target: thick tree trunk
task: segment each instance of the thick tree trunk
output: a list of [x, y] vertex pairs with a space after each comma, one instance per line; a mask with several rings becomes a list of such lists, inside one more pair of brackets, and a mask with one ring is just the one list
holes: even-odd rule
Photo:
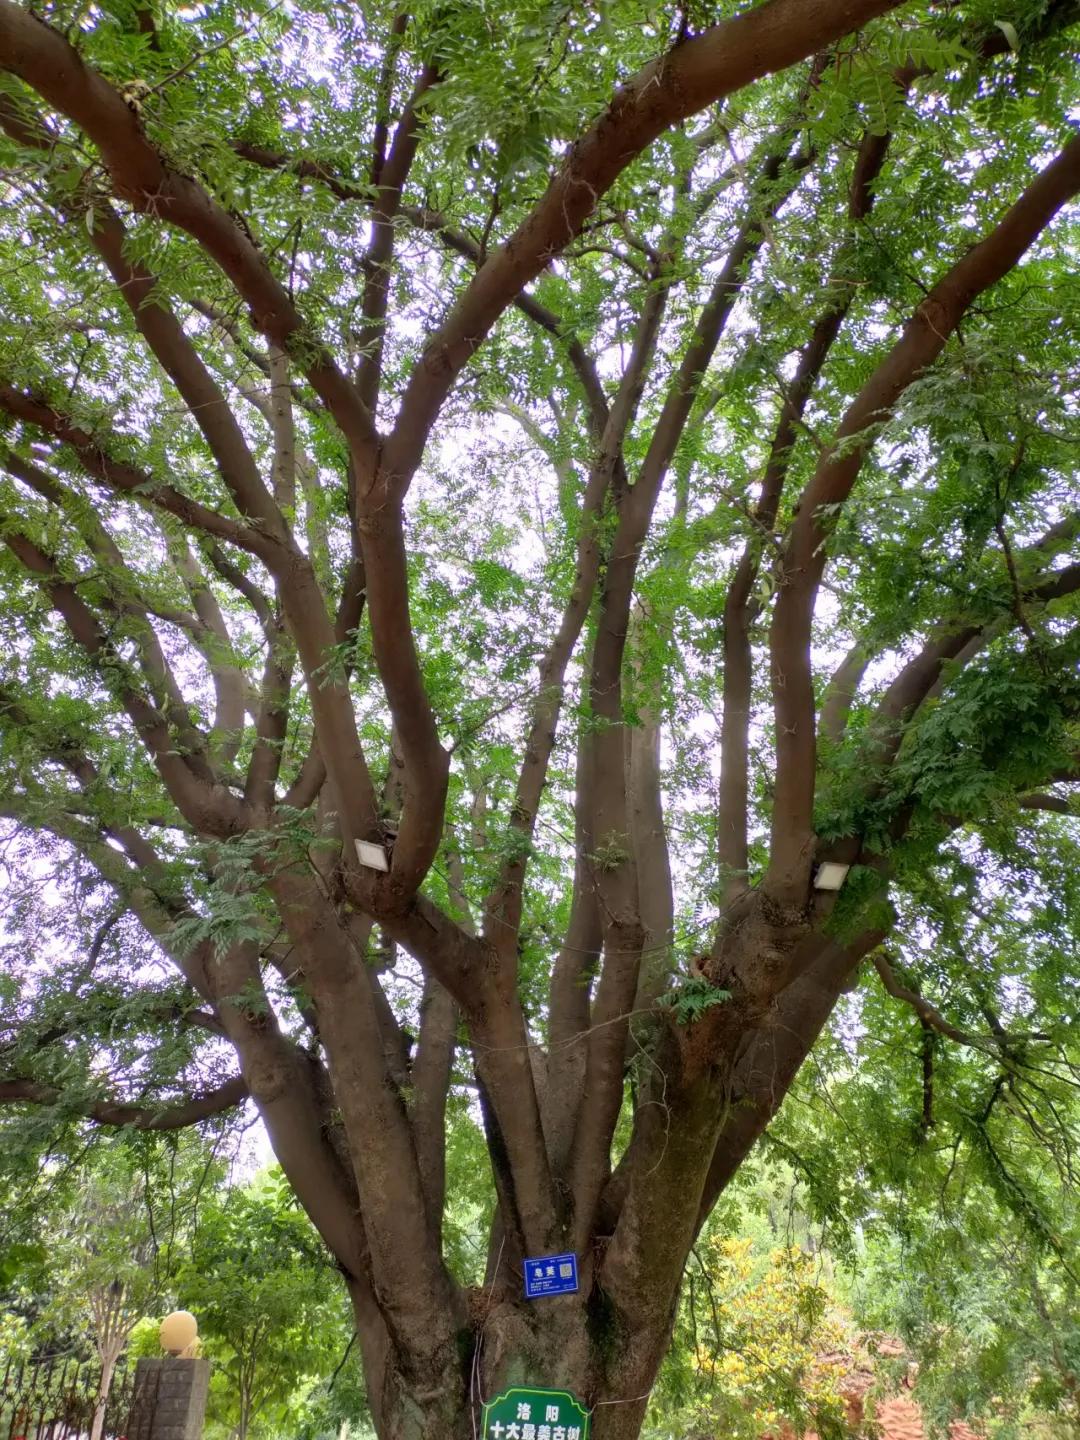
[[[882, 937], [870, 930], [843, 946], [821, 935], [831, 902], [819, 896], [815, 911], [787, 947], [796, 975], [766, 1006], [753, 997], [708, 1011], [708, 1021], [685, 1027], [657, 1021], [643, 1090], [655, 1086], [652, 1103], [639, 1104], [631, 1144], [608, 1181], [587, 1245], [579, 1250], [580, 1293], [526, 1302], [519, 1258], [495, 1237], [487, 1284], [466, 1294], [457, 1352], [436, 1369], [407, 1358], [424, 1353], [425, 1337], [402, 1333], [386, 1342], [386, 1331], [371, 1324], [367, 1294], [362, 1287], [353, 1296], [375, 1426], [381, 1440], [481, 1440], [483, 1404], [514, 1385], [568, 1391], [591, 1413], [592, 1440], [635, 1440], [670, 1340], [686, 1260], [703, 1222], [777, 1110], [860, 960]], [[764, 969], [759, 927], [745, 922], [722, 957], [733, 978]]]
[[639, 1433], [649, 1393], [671, 1336], [668, 1322], [626, 1336], [615, 1317], [606, 1312], [601, 1294], [594, 1290], [588, 1297], [572, 1296], [533, 1302], [516, 1301], [488, 1302], [484, 1295], [476, 1295], [475, 1325], [467, 1334], [457, 1373], [437, 1379], [396, 1375], [371, 1410], [379, 1440], [481, 1440], [484, 1405], [514, 1385], [570, 1392], [591, 1412], [590, 1433], [595, 1440], [630, 1440]]

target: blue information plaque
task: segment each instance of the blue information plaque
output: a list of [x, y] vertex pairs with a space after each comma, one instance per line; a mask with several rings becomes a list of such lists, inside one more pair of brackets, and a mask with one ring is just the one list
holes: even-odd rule
[[524, 1262], [525, 1286], [525, 1298], [532, 1299], [578, 1291], [578, 1275], [576, 1255], [570, 1252], [546, 1257], [526, 1258]]

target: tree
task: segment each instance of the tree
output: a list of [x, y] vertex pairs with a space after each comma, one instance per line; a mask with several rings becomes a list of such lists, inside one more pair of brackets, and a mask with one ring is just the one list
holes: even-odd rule
[[[622, 0], [587, 8], [456, 0], [417, 7], [128, 3], [31, 11], [0, 0], [3, 221], [4, 791], [15, 883], [7, 902], [13, 1001], [0, 1097], [105, 1123], [165, 1128], [203, 1121], [248, 1097], [350, 1291], [375, 1425], [386, 1439], [473, 1435], [480, 1399], [522, 1380], [571, 1390], [593, 1409], [596, 1440], [635, 1435], [669, 1337], [683, 1269], [697, 1230], [771, 1119], [863, 960], [938, 1045], [1034, 1046], [1043, 1069], [1065, 1066], [1070, 993], [1018, 964], [1022, 990], [979, 985], [947, 949], [940, 994], [912, 966], [944, 878], [963, 861], [977, 874], [948, 912], [955, 934], [998, 893], [980, 847], [1010, 835], [1014, 879], [1074, 834], [1077, 767], [1075, 408], [1067, 383], [1077, 326], [1069, 204], [1080, 187], [1073, 0], [938, 5], [927, 0], [798, 0], [660, 10]], [[475, 1083], [497, 1204], [482, 1288], [466, 1284], [443, 1248], [447, 1096]], [[522, 1299], [522, 1258], [571, 1249], [580, 1259], [578, 1294], [530, 1305]], [[45, 947], [28, 963], [24, 935], [79, 937], [75, 1000], [60, 1017]], [[1015, 882], [1001, 900], [1022, 934], [1026, 904]]]
[[152, 1304], [155, 1294], [155, 1246], [136, 1177], [121, 1163], [86, 1172], [62, 1227], [47, 1235], [53, 1282], [49, 1319], [76, 1334], [90, 1339], [100, 1369], [89, 1440], [101, 1440], [112, 1381], [134, 1325]]
[[[92, 1379], [94, 1406], [88, 1413], [90, 1440], [101, 1440], [113, 1381], [137, 1323], [151, 1315], [160, 1318], [173, 1273], [191, 1240], [204, 1190], [221, 1180], [223, 1167], [197, 1135], [170, 1136], [170, 1145], [153, 1144], [157, 1136], [97, 1136], [91, 1145], [83, 1145], [78, 1168], [66, 1173], [53, 1156], [40, 1162], [39, 1180], [29, 1195], [12, 1186], [7, 1215], [24, 1237], [12, 1244], [10, 1273], [3, 1273], [4, 1309], [21, 1322], [2, 1348], [8, 1360], [34, 1354], [74, 1355]], [[0, 1179], [13, 1157], [19, 1167], [20, 1139], [10, 1131], [3, 1139], [14, 1140], [0, 1167]]]
[[12, 1245], [13, 1266], [4, 1279], [4, 1308], [24, 1323], [4, 1348], [6, 1354], [75, 1354], [92, 1378], [93, 1409], [88, 1412], [90, 1440], [101, 1440], [116, 1371], [139, 1320], [160, 1313], [171, 1275], [188, 1244], [204, 1188], [221, 1176], [213, 1154], [194, 1136], [177, 1137], [170, 1149], [145, 1143], [158, 1137], [99, 1137], [91, 1147], [84, 1146], [78, 1170], [66, 1176], [54, 1160], [46, 1160], [30, 1198], [15, 1191], [10, 1196], [9, 1218], [23, 1210], [25, 1231], [34, 1238]]
[[252, 1428], [289, 1405], [305, 1377], [316, 1378], [340, 1358], [342, 1328], [338, 1314], [339, 1289], [326, 1281], [327, 1260], [313, 1229], [274, 1176], [263, 1176], [244, 1190], [233, 1190], [206, 1207], [175, 1286], [181, 1302], [198, 1316], [203, 1347], [213, 1362], [213, 1376], [224, 1380], [224, 1409], [236, 1440], [246, 1440]]
[[841, 1383], [846, 1369], [836, 1360], [849, 1337], [837, 1317], [829, 1313], [829, 1296], [812, 1256], [794, 1245], [776, 1248], [763, 1257], [756, 1255], [750, 1237], [729, 1241], [711, 1235], [705, 1246], [695, 1250], [695, 1267], [689, 1282], [685, 1317], [690, 1329], [690, 1364], [694, 1380], [688, 1432], [755, 1439], [784, 1429], [802, 1433], [810, 1429], [820, 1437], [850, 1435]]

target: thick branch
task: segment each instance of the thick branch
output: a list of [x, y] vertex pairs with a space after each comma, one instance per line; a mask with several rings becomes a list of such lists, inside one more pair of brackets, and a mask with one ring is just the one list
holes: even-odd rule
[[232, 639], [216, 597], [189, 545], [187, 534], [167, 536], [176, 566], [205, 632], [200, 648], [206, 659], [214, 682], [216, 703], [210, 748], [229, 765], [233, 763], [240, 743], [246, 710], [247, 682], [234, 650]]
[[821, 706], [820, 729], [822, 736], [832, 744], [837, 744], [842, 740], [852, 705], [860, 683], [869, 663], [869, 656], [863, 643], [856, 642], [832, 675], [826, 688]]
[[279, 623], [270, 634], [262, 678], [260, 704], [256, 720], [256, 735], [245, 781], [245, 801], [269, 810], [273, 806], [276, 781], [280, 770], [286, 741], [295, 653], [283, 623]]
[[323, 347], [314, 343], [288, 293], [273, 274], [267, 260], [245, 228], [192, 179], [173, 169], [149, 140], [133, 107], [98, 73], [85, 64], [71, 43], [60, 33], [9, 0], [0, 0], [0, 66], [24, 81], [54, 109], [70, 118], [96, 145], [118, 195], [137, 209], [186, 230], [221, 268], [248, 305], [257, 329], [282, 349], [304, 354], [306, 376], [353, 446], [363, 450], [374, 442], [374, 426], [356, 391]]
[[786, 68], [896, 6], [901, 0], [771, 0], [705, 31], [650, 63], [619, 88], [607, 110], [574, 145], [539, 203], [511, 237], [488, 258], [440, 330], [432, 336], [406, 390], [383, 461], [389, 489], [403, 494], [418, 466], [430, 429], [458, 374], [516, 295], [577, 235], [602, 196], [637, 155], [670, 126], [770, 72]]
[[1032, 792], [1020, 796], [1017, 802], [1021, 809], [1040, 810], [1080, 818], [1080, 811], [1075, 804], [1066, 797], [1040, 792]]
[[356, 1188], [332, 1139], [341, 1130], [333, 1114], [334, 1099], [322, 1064], [293, 1045], [281, 1032], [264, 990], [253, 946], [241, 944], [222, 954], [212, 952], [205, 956], [203, 984], [208, 988], [228, 1035], [237, 1052], [250, 1093], [259, 1110], [277, 1157], [300, 1201], [347, 1275], [370, 1294], [370, 1261], [362, 1225], [358, 1224]]
[[[874, 763], [881, 770], [896, 756], [902, 743], [906, 724], [928, 699], [939, 694], [943, 686], [948, 661], [960, 668], [977, 654], [989, 635], [1003, 623], [1020, 623], [1011, 595], [1006, 606], [995, 620], [981, 625], [945, 626], [922, 647], [897, 674], [879, 701], [871, 723], [876, 745]], [[1080, 563], [1062, 569], [1032, 583], [1023, 592], [1024, 599], [1046, 604], [1073, 594], [1080, 588]], [[1039, 556], [1037, 545], [1023, 555]]]
[[437, 1246], [441, 1249], [442, 1223], [446, 1184], [446, 1110], [458, 1024], [458, 1011], [454, 1000], [440, 984], [429, 978], [425, 985], [421, 1006], [421, 1020], [412, 1075], [414, 1095], [412, 1108], [413, 1128], [422, 1185], [430, 1223]]
[[825, 566], [828, 532], [822, 506], [836, 507], [847, 500], [880, 425], [889, 417], [907, 386], [935, 360], [972, 302], [1007, 273], [1080, 186], [1080, 138], [1076, 138], [1040, 173], [992, 231], [949, 270], [920, 305], [902, 335], [854, 400], [838, 428], [836, 442], [823, 456], [801, 500], [784, 557], [784, 581], [775, 608], [770, 635], [774, 708], [777, 733], [777, 768], [768, 885], [773, 897], [800, 904], [805, 896], [813, 853], [812, 814], [816, 767], [815, 706], [810, 659], [811, 625], [817, 593]]
[[587, 1231], [608, 1170], [610, 1141], [621, 1102], [628, 1025], [637, 990], [643, 940], [636, 873], [631, 847], [624, 749], [622, 671], [637, 566], [661, 486], [722, 333], [764, 237], [763, 226], [790, 193], [806, 160], [795, 156], [782, 185], [776, 183], [785, 164], [787, 133], [783, 145], [762, 166], [760, 181], [765, 191], [750, 195], [746, 215], [696, 324], [689, 346], [672, 380], [634, 487], [622, 498], [619, 521], [605, 578], [590, 683], [590, 700], [597, 725], [593, 738], [593, 835], [600, 862], [594, 868], [604, 923], [605, 961], [597, 988], [588, 1045], [584, 1094], [575, 1134], [573, 1172], [579, 1239]]
[[[600, 439], [608, 418], [608, 402], [594, 362], [578, 338], [566, 334], [565, 324], [560, 317], [529, 294], [523, 291], [515, 297], [513, 304], [519, 311], [561, 343], [581, 385], [589, 407], [590, 429], [595, 439]], [[435, 211], [421, 207], [401, 206], [401, 214], [417, 227], [437, 235], [448, 248], [479, 267], [483, 263], [484, 255], [479, 243]]]
[[282, 540], [288, 531], [281, 513], [265, 485], [229, 404], [166, 301], [157, 278], [142, 265], [125, 257], [126, 236], [122, 223], [110, 205], [99, 201], [95, 206], [91, 240], [107, 266], [145, 342], [171, 381], [175, 384], [193, 420], [203, 434], [227, 488], [242, 515], [269, 536]]
[[434, 1246], [414, 1140], [403, 1100], [388, 1077], [377, 1013], [364, 965], [338, 912], [311, 877], [294, 870], [277, 870], [268, 883], [300, 959], [318, 1014], [320, 1035], [327, 1052], [335, 1096], [346, 1129], [377, 1293], [393, 1332], [424, 1335], [418, 1349], [437, 1351], [455, 1327], [453, 1288]]
[[582, 726], [577, 737], [574, 807], [575, 827], [575, 862], [570, 916], [565, 936], [552, 970], [549, 989], [549, 1049], [545, 1109], [545, 1128], [553, 1169], [561, 1178], [566, 1174], [584, 1083], [592, 978], [599, 961], [603, 942], [603, 927], [593, 869], [591, 774], [591, 737]]
[[[411, 621], [408, 569], [401, 504], [385, 498], [373, 504], [369, 494], [356, 517], [356, 536], [364, 567], [370, 632], [376, 663], [398, 737], [405, 766], [404, 801], [387, 890], [387, 902], [400, 907], [410, 901], [427, 874], [440, 843], [450, 759], [440, 740], [436, 720], [424, 682]], [[334, 777], [333, 757], [325, 753], [329, 774]]]
[[[748, 539], [728, 589], [724, 613], [724, 680], [721, 740], [721, 773], [718, 802], [718, 859], [729, 904], [747, 887], [748, 875], [749, 726], [752, 697], [752, 661], [750, 631], [760, 609], [752, 597], [766, 537], [774, 527], [802, 417], [855, 296], [855, 286], [844, 272], [850, 263], [850, 234], [826, 286], [826, 299], [782, 402], [753, 517], [754, 532]], [[891, 137], [888, 132], [881, 135], [866, 134], [858, 152], [848, 198], [848, 226], [853, 227], [869, 215], [876, 197], [875, 185], [886, 158]], [[904, 70], [897, 78], [898, 87], [905, 95], [914, 77], [914, 70]]]
[[774, 1115], [832, 1012], [842, 991], [850, 984], [859, 961], [885, 938], [881, 931], [866, 932], [846, 947], [824, 944], [818, 959], [781, 993], [765, 1024], [751, 1039], [737, 1063], [724, 1099], [721, 1125], [704, 1184], [697, 1224], [703, 1224], [718, 1198]]
[[[164, 1101], [160, 1105], [102, 1100], [78, 1100], [75, 1111], [101, 1125], [130, 1126], [141, 1130], [170, 1131], [193, 1126], [235, 1107], [248, 1098], [248, 1087], [242, 1076], [236, 1076], [218, 1087], [180, 1102]], [[25, 1079], [0, 1080], [0, 1103], [26, 1102], [38, 1105], [65, 1106], [64, 1092], [61, 1088]]]

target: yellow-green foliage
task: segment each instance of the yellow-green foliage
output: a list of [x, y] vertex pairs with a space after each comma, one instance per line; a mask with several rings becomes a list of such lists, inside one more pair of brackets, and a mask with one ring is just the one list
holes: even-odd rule
[[727, 1238], [717, 1235], [704, 1242], [702, 1257], [717, 1306], [717, 1324], [699, 1336], [692, 1363], [710, 1381], [709, 1392], [700, 1407], [702, 1422], [714, 1421], [711, 1433], [756, 1436], [789, 1421], [798, 1424], [812, 1422], [821, 1434], [842, 1433], [845, 1406], [840, 1383], [851, 1368], [849, 1356], [854, 1336], [830, 1300], [816, 1259], [795, 1246], [775, 1248], [763, 1259], [750, 1238]]

